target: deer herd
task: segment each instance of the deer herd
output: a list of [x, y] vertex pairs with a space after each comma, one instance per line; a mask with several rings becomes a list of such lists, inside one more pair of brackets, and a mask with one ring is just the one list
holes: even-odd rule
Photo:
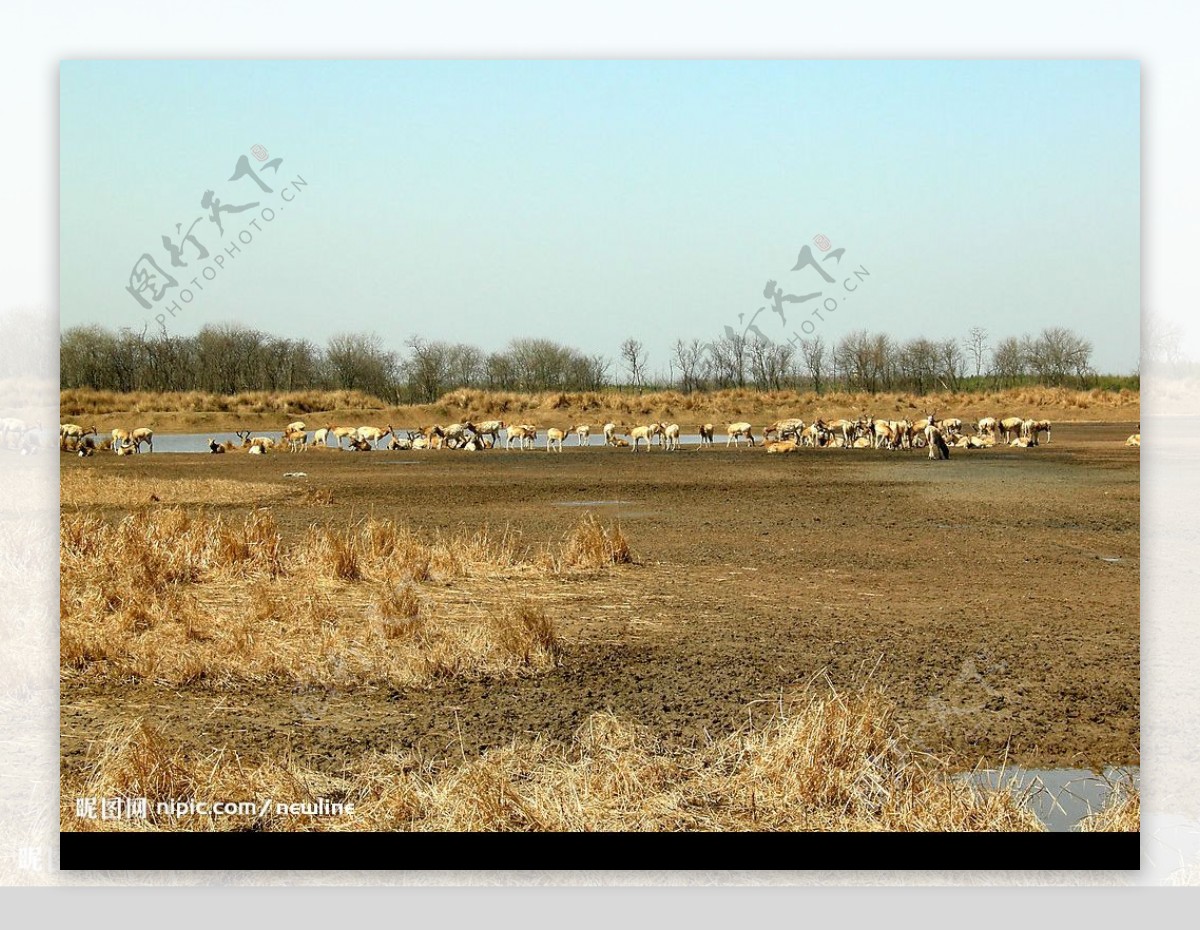
[[[727, 423], [725, 447], [762, 446], [770, 453], [788, 453], [804, 447], [888, 450], [928, 449], [930, 459], [948, 459], [951, 449], [982, 449], [1002, 445], [1027, 448], [1050, 442], [1051, 424], [1049, 420], [1018, 417], [986, 417], [965, 425], [958, 417], [939, 418], [932, 410], [919, 420], [873, 418], [865, 413], [854, 419], [816, 420], [810, 423], [800, 418], [781, 419], [763, 428], [757, 441], [753, 424], [743, 421]], [[240, 452], [259, 455], [283, 451], [304, 452], [316, 447], [349, 451], [444, 449], [478, 451], [497, 448], [502, 440], [505, 451], [534, 449], [541, 430], [534, 424], [489, 420], [476, 423], [467, 420], [445, 426], [435, 425], [401, 433], [393, 427], [325, 425], [310, 434], [305, 421], [292, 421], [279, 434], [254, 436], [248, 431], [236, 431], [237, 442], [208, 439], [207, 448], [213, 454]], [[102, 440], [95, 426], [86, 428], [69, 423], [60, 425], [60, 448], [86, 457], [106, 449], [122, 456], [153, 450], [154, 431], [147, 427], [114, 429]], [[661, 422], [626, 427], [609, 421], [602, 428], [602, 445], [647, 452], [656, 444], [665, 452], [682, 449], [680, 424]], [[545, 451], [562, 453], [565, 439], [573, 435], [577, 446], [592, 446], [590, 425], [582, 424], [566, 428], [552, 427], [545, 430]], [[716, 427], [712, 423], [698, 424], [699, 449], [715, 445]], [[1140, 430], [1125, 445], [1140, 445]]]
[[86, 428], [70, 423], [60, 425], [60, 450], [76, 452], [83, 457], [92, 455], [99, 450], [111, 450], [121, 456], [140, 452], [143, 445], [147, 446], [148, 451], [153, 452], [154, 431], [146, 426], [130, 430], [118, 428], [111, 429], [110, 438], [100, 440], [97, 428], [93, 426]]

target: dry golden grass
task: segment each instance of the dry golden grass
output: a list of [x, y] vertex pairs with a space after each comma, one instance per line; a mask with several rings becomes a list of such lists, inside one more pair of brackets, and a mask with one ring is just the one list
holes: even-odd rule
[[[563, 576], [592, 573], [631, 560], [622, 533], [587, 516], [561, 547], [527, 548], [509, 533], [479, 529], [425, 538], [388, 520], [365, 519], [344, 527], [312, 526], [297, 542], [286, 546], [270, 512], [256, 509], [240, 522], [177, 507], [134, 512], [114, 524], [92, 515], [63, 513], [61, 528], [60, 658], [63, 676], [229, 687], [266, 681], [346, 687], [364, 684], [425, 685], [440, 679], [536, 674], [554, 666], [560, 654], [554, 623], [527, 595], [551, 594]], [[496, 589], [500, 581], [516, 585], [517, 597]]]
[[333, 490], [329, 488], [306, 487], [295, 498], [297, 503], [301, 505], [318, 506], [329, 506], [333, 504], [335, 498]]
[[[221, 412], [255, 414], [278, 414], [293, 418], [298, 414], [344, 409], [351, 410], [378, 411], [386, 407], [379, 399], [359, 391], [339, 390], [335, 391], [245, 392], [234, 395], [215, 394], [197, 391], [177, 392], [118, 392], [87, 389], [69, 389], [60, 391], [60, 414], [64, 419], [115, 414], [141, 415], [160, 412]], [[319, 428], [326, 424], [309, 424], [310, 428]]]
[[595, 569], [614, 564], [626, 564], [632, 562], [632, 556], [628, 541], [619, 525], [605, 526], [593, 515], [588, 514], [567, 536], [561, 550], [560, 567], [568, 569]]
[[[159, 730], [140, 721], [130, 726], [112, 728], [98, 741], [89, 772], [82, 778], [64, 778], [61, 824], [63, 830], [151, 830], [155, 829], [212, 830], [216, 829], [309, 830], [327, 826], [313, 816], [277, 816], [273, 807], [254, 815], [215, 816], [187, 815], [177, 818], [157, 812], [157, 804], [182, 802], [191, 799], [226, 802], [268, 798], [283, 804], [297, 803], [336, 788], [338, 782], [298, 768], [287, 759], [247, 765], [235, 754], [219, 751], [200, 761], [184, 760]], [[76, 816], [73, 798], [146, 798], [148, 818], [144, 821], [92, 820]]]
[[711, 415], [715, 421], [750, 416], [769, 420], [798, 415], [821, 415], [828, 419], [870, 411], [880, 415], [916, 411], [919, 416], [932, 409], [947, 415], [994, 415], [1000, 411], [1089, 412], [1095, 417], [1104, 418], [1101, 411], [1110, 410], [1136, 414], [1140, 395], [1135, 391], [1078, 390], [1066, 388], [1032, 387], [984, 392], [939, 392], [922, 395], [903, 392], [842, 392], [822, 393], [786, 390], [764, 392], [748, 389], [729, 389], [688, 394], [670, 390], [634, 394], [612, 391], [602, 392], [522, 394], [468, 390], [453, 392], [442, 397], [434, 407], [476, 418], [491, 414], [543, 412], [545, 421], [567, 413], [584, 415], [584, 422], [607, 417], [628, 422], [675, 417], [682, 423]]
[[[101, 473], [92, 469], [66, 469], [60, 474], [60, 494], [63, 508], [108, 507], [131, 509], [141, 506], [161, 505], [206, 505], [251, 504], [287, 496], [295, 490], [291, 487], [280, 483], [256, 482], [215, 478], [196, 479], [176, 478], [156, 478], [152, 476], [115, 473]], [[332, 502], [332, 492], [325, 489], [307, 488], [303, 491], [305, 503], [325, 503], [321, 495], [327, 495]]]
[[1079, 825], [1079, 830], [1085, 832], [1140, 832], [1140, 792], [1130, 779], [1125, 779], [1114, 785], [1105, 807], [1083, 819]]
[[[986, 789], [953, 777], [941, 760], [911, 751], [897, 726], [894, 708], [878, 691], [866, 690], [850, 695], [812, 695], [802, 708], [693, 748], [668, 748], [643, 728], [604, 713], [590, 716], [568, 744], [523, 739], [463, 762], [433, 764], [412, 753], [368, 754], [338, 776], [317, 773], [287, 758], [248, 763], [220, 749], [205, 758], [185, 758], [161, 733], [142, 722], [107, 734], [97, 742], [85, 771], [63, 776], [62, 829], [521, 831], [1043, 831], [1026, 798], [1005, 789]], [[246, 800], [318, 804], [320, 799], [353, 805], [353, 812], [332, 816], [257, 811], [227, 816], [192, 814], [177, 818], [157, 811], [155, 803], [189, 798], [211, 801]], [[150, 805], [146, 822], [81, 819], [75, 815], [74, 797], [146, 797]], [[1138, 796], [1125, 793], [1089, 821], [1087, 829], [1137, 829], [1128, 812]]]
[[931, 394], [846, 392], [822, 393], [786, 390], [763, 392], [747, 389], [730, 389], [686, 394], [671, 390], [636, 394], [618, 391], [520, 393], [457, 389], [430, 405], [390, 406], [377, 398], [349, 391], [255, 392], [229, 396], [191, 392], [158, 394], [138, 393], [124, 394], [78, 389], [61, 391], [60, 406], [63, 420], [94, 419], [102, 433], [116, 425], [148, 425], [160, 430], [280, 428], [288, 421], [301, 416], [312, 430], [328, 425], [392, 424], [407, 427], [498, 417], [566, 429], [577, 423], [635, 425], [649, 421], [676, 421], [689, 433], [702, 423], [748, 419], [759, 425], [787, 417], [826, 418], [854, 417], [865, 411], [879, 417], [922, 416], [929, 410], [966, 420], [990, 416], [1024, 415], [1072, 420], [1139, 420], [1140, 392], [1124, 389], [1118, 390], [1029, 387], [991, 391], [936, 392]]

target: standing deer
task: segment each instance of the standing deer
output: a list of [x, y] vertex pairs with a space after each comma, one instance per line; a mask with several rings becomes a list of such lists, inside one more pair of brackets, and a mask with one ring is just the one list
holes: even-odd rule
[[929, 458], [933, 460], [947, 460], [950, 456], [949, 447], [933, 413], [929, 413], [928, 422], [925, 428], [925, 437], [929, 450]]

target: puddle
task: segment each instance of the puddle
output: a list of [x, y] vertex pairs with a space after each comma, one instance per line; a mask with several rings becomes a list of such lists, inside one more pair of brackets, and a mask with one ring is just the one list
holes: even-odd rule
[[[165, 453], [210, 453], [209, 440], [212, 439], [219, 443], [230, 442], [240, 446], [241, 440], [234, 433], [213, 432], [201, 434], [182, 434], [156, 433], [154, 437], [154, 454]], [[279, 438], [280, 432], [255, 431], [252, 436], [269, 436], [275, 439]]]
[[[220, 442], [230, 441], [240, 446], [240, 440], [234, 433], [220, 432], [190, 434], [184, 433], [156, 433], [154, 437], [154, 453], [210, 453], [208, 443], [210, 438]], [[681, 436], [681, 446], [685, 448], [699, 448], [699, 434], [686, 434]], [[278, 441], [281, 435], [280, 429], [252, 430], [252, 436], [267, 436]], [[533, 448], [544, 451], [547, 446], [544, 427], [540, 432]], [[603, 437], [593, 434], [590, 446], [593, 450], [604, 450]], [[573, 435], [564, 440], [564, 451], [578, 447]], [[504, 451], [505, 440], [501, 439], [497, 444], [494, 451]], [[382, 441], [379, 451], [385, 451], [390, 437]], [[651, 451], [662, 452], [661, 445], [655, 444]], [[398, 429], [400, 437], [406, 436], [406, 430]], [[313, 431], [309, 430], [310, 442], [313, 442]], [[520, 451], [514, 446], [512, 453]], [[718, 445], [725, 444], [722, 438]]]
[[1063, 769], [1033, 770], [1014, 767], [1003, 771], [989, 770], [959, 776], [979, 786], [994, 789], [1002, 785], [1010, 787], [1017, 795], [1029, 791], [1029, 806], [1051, 832], [1066, 832], [1072, 830], [1087, 815], [1103, 807], [1115, 785], [1127, 777], [1132, 777], [1135, 785], [1140, 784], [1140, 768], [1136, 766], [1107, 768], [1101, 773], [1080, 769]]
[[[154, 453], [210, 453], [209, 440], [213, 439], [220, 443], [228, 441], [240, 447], [242, 441], [236, 434], [224, 432], [190, 434], [182, 433], [156, 433], [154, 437]], [[281, 432], [277, 430], [252, 430], [251, 435], [255, 437], [269, 437], [280, 443]], [[379, 452], [386, 451], [386, 445], [390, 437], [381, 442]], [[274, 454], [288, 454], [287, 448], [274, 450]], [[314, 442], [312, 429], [309, 433], [310, 443]], [[335, 447], [331, 445], [329, 451], [336, 451]], [[401, 436], [406, 435], [401, 431]]]

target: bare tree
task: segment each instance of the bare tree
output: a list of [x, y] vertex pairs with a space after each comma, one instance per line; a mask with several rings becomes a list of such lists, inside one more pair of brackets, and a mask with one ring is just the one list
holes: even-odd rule
[[869, 339], [869, 353], [871, 374], [869, 388], [872, 392], [890, 388], [894, 379], [894, 342], [885, 334], [873, 334]]
[[878, 386], [878, 360], [877, 345], [873, 337], [865, 329], [850, 332], [839, 341], [838, 350], [843, 359], [843, 369], [857, 389], [875, 392]]
[[712, 376], [720, 387], [744, 387], [746, 381], [747, 341], [744, 335], [726, 327], [725, 335], [710, 343], [708, 347], [708, 352]]
[[585, 358], [581, 364], [581, 370], [584, 374], [585, 380], [580, 386], [583, 390], [598, 391], [604, 389], [608, 382], [608, 378], [611, 361], [603, 355], [597, 354]]
[[[212, 323], [191, 336], [173, 335], [164, 324], [155, 332], [85, 326], [64, 330], [59, 338], [60, 381], [63, 388], [82, 387], [114, 391], [203, 391], [226, 394], [257, 390], [290, 391], [328, 388], [358, 390], [386, 399], [432, 402], [455, 388], [481, 386], [494, 390], [537, 391], [594, 391], [608, 384], [610, 366], [623, 366], [631, 384], [643, 390], [651, 377], [646, 349], [639, 340], [627, 339], [616, 362], [545, 339], [514, 339], [505, 350], [485, 354], [472, 345], [413, 338], [407, 342], [402, 381], [400, 358], [375, 334], [347, 333], [332, 337], [323, 349], [301, 339], [273, 336], [236, 323]], [[884, 334], [856, 329], [829, 346], [820, 335], [781, 344], [762, 338], [752, 340], [728, 326], [723, 336], [712, 342], [676, 340], [670, 358], [672, 377], [685, 393], [715, 387], [743, 387], [751, 381], [765, 391], [793, 385], [803, 373], [818, 393], [837, 383], [851, 390], [914, 389], [922, 394], [940, 383], [957, 391], [970, 370], [984, 371], [986, 352], [994, 385], [1014, 385], [1033, 377], [1046, 384], [1086, 383], [1092, 375], [1092, 343], [1067, 327], [1048, 327], [1036, 335], [1001, 339], [989, 350], [986, 331], [976, 326], [967, 339], [935, 341], [923, 338], [897, 343]], [[1180, 328], [1153, 318], [1146, 323], [1146, 362], [1182, 368]]]
[[644, 387], [648, 355], [642, 342], [632, 337], [621, 343], [620, 352], [625, 368], [629, 375], [631, 385], [640, 390]]
[[980, 326], [974, 326], [969, 332], [966, 342], [967, 353], [973, 362], [975, 377], [981, 377], [984, 367], [984, 361], [988, 348], [988, 333], [986, 329]]
[[759, 390], [781, 390], [792, 371], [795, 349], [790, 342], [777, 343], [767, 339], [755, 338], [748, 345], [751, 374]]
[[1079, 334], [1071, 332], [1068, 342], [1066, 356], [1068, 365], [1074, 373], [1080, 386], [1084, 386], [1087, 379], [1095, 374], [1091, 364], [1091, 359], [1094, 349], [1092, 342]]
[[1023, 340], [1016, 337], [1006, 337], [997, 344], [993, 352], [991, 373], [999, 386], [1011, 386], [1028, 371], [1027, 354], [1028, 347]]
[[266, 390], [289, 391], [302, 389], [320, 383], [321, 379], [319, 352], [313, 344], [305, 340], [281, 338], [268, 340], [262, 349], [264, 376], [261, 384]]
[[269, 342], [269, 337], [265, 334], [236, 323], [220, 323], [203, 326], [197, 336], [197, 364], [201, 380], [200, 389], [230, 395], [253, 389], [263, 378], [262, 354], [264, 346]]
[[918, 393], [924, 393], [932, 387], [939, 367], [937, 346], [930, 340], [925, 338], [918, 338], [907, 341], [899, 350], [899, 366], [903, 379], [915, 388]]
[[483, 380], [487, 388], [491, 390], [503, 390], [512, 389], [517, 381], [513, 359], [507, 352], [495, 352], [488, 355], [484, 363]]
[[395, 399], [399, 366], [396, 354], [384, 347], [379, 336], [373, 333], [361, 334], [339, 334], [329, 340], [326, 350], [326, 363], [329, 368], [331, 381], [343, 388], [362, 391], [384, 399]]
[[807, 371], [815, 393], [820, 394], [824, 383], [827, 360], [827, 347], [822, 337], [819, 334], [810, 338], [801, 338], [800, 347], [803, 363]]
[[447, 367], [449, 388], [464, 388], [477, 386], [481, 382], [484, 362], [484, 355], [477, 347], [463, 343], [457, 343], [448, 347], [447, 356]]
[[946, 339], [938, 344], [939, 375], [943, 382], [943, 386], [950, 390], [955, 391], [959, 389], [965, 362], [962, 350], [956, 339]]
[[883, 346], [873, 337], [864, 330], [859, 329], [846, 334], [838, 342], [835, 348], [835, 360], [849, 387], [874, 392], [878, 385], [880, 356], [879, 351]]
[[1090, 360], [1093, 348], [1090, 342], [1072, 331], [1063, 327], [1049, 327], [1042, 330], [1037, 338], [1028, 340], [1027, 349], [1028, 365], [1043, 384], [1061, 385], [1073, 374], [1081, 387], [1090, 371]]
[[700, 389], [705, 361], [705, 346], [697, 339], [693, 339], [688, 343], [679, 338], [674, 345], [673, 365], [679, 369], [680, 387], [684, 393], [691, 393]]
[[428, 341], [418, 336], [413, 336], [406, 343], [411, 352], [407, 367], [407, 381], [409, 389], [418, 401], [424, 403], [432, 403], [453, 387], [451, 380], [452, 361], [451, 354], [451, 347], [442, 342]]

